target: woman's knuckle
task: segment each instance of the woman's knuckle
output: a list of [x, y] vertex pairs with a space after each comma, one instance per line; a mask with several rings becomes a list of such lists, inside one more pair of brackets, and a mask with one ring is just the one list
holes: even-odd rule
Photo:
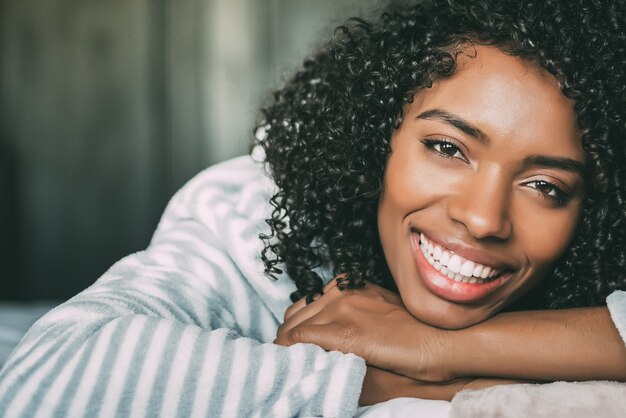
[[292, 329], [287, 333], [287, 337], [290, 343], [294, 344], [304, 342], [306, 341], [306, 334], [305, 332], [302, 328], [298, 327], [293, 329]]
[[358, 328], [353, 323], [349, 322], [342, 322], [339, 327], [340, 335], [343, 339], [350, 339], [354, 337], [358, 334]]

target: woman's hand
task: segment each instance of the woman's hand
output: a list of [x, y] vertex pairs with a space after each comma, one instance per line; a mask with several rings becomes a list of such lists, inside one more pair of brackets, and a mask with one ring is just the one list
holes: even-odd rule
[[339, 290], [335, 279], [324, 288], [324, 294], [307, 306], [303, 300], [297, 302], [286, 311], [284, 324], [279, 328], [275, 343], [283, 345], [292, 345], [298, 343], [314, 343], [325, 349], [354, 353], [365, 359], [368, 365], [391, 371], [419, 381], [437, 382], [449, 381], [457, 376], [447, 366], [447, 356], [449, 351], [446, 336], [447, 331], [426, 325], [415, 319], [404, 307], [398, 295], [372, 283], [366, 283], [364, 288], [352, 290]]
[[354, 353], [364, 358], [369, 365], [394, 372], [422, 382], [447, 382], [459, 377], [475, 376], [508, 377], [545, 381], [560, 380], [626, 380], [626, 350], [606, 307], [583, 308], [540, 311], [500, 313], [476, 325], [460, 330], [443, 330], [421, 323], [408, 312], [397, 295], [369, 282], [363, 289], [341, 291], [335, 287], [337, 282], [333, 281], [326, 286], [324, 295], [308, 305], [300, 301], [291, 306], [285, 314], [285, 323], [279, 328], [276, 343], [284, 345], [299, 343], [314, 343], [325, 349]]
[[443, 400], [450, 401], [460, 391], [464, 389], [481, 389], [497, 385], [521, 383], [531, 383], [527, 381], [519, 381], [506, 379], [484, 378], [461, 378], [446, 382], [438, 383], [417, 381], [404, 376], [398, 375], [392, 372], [368, 366], [359, 401], [360, 406], [366, 406], [401, 397], [410, 397], [424, 399]]

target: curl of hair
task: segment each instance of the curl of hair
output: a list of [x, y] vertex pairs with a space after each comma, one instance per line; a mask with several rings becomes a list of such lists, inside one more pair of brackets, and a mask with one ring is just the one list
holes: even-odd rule
[[315, 269], [330, 264], [334, 274], [343, 274], [342, 286], [357, 287], [367, 280], [394, 288], [378, 238], [377, 211], [391, 135], [402, 119], [402, 108], [422, 89], [430, 87], [435, 80], [448, 77], [455, 71], [457, 55], [472, 52], [472, 45], [493, 45], [507, 53], [534, 62], [558, 78], [563, 94], [573, 100], [590, 172], [580, 220], [570, 246], [555, 265], [554, 272], [515, 304], [515, 308], [548, 308], [599, 305], [612, 290], [626, 287], [626, 14], [623, 2], [610, 0], [432, 0], [409, 6], [390, 5], [377, 20], [351, 19], [336, 30], [333, 39], [307, 60], [284, 87], [273, 94], [273, 102], [263, 109], [259, 127], [266, 127], [266, 136], [254, 144], [264, 148], [267, 166], [279, 190], [270, 200], [274, 210], [267, 222], [272, 232], [262, 236], [265, 247], [261, 256], [270, 277], [281, 272], [282, 265], [296, 284], [293, 300], [322, 293], [322, 280]]

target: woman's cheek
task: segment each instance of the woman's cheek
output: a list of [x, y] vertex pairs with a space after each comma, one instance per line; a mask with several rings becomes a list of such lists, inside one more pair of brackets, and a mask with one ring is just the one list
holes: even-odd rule
[[567, 249], [574, 233], [578, 217], [577, 210], [563, 209], [548, 209], [535, 207], [524, 211], [526, 219], [516, 222], [517, 227], [518, 241], [523, 242], [526, 248], [526, 254], [537, 275], [544, 275], [548, 273], [558, 259]]

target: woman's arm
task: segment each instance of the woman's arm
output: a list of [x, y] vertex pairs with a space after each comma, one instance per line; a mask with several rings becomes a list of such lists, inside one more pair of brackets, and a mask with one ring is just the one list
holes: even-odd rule
[[472, 389], [476, 390], [498, 385], [529, 383], [535, 383], [530, 381], [492, 378], [460, 378], [447, 382], [436, 383], [432, 382], [420, 382], [413, 379], [368, 365], [359, 402], [362, 407], [402, 397], [410, 397], [423, 399], [442, 400], [450, 401], [460, 391], [464, 389]]
[[595, 380], [602, 379], [626, 381], [626, 347], [615, 326], [606, 307], [502, 313], [472, 327], [447, 333], [450, 365], [459, 375], [510, 377], [552, 380]]
[[263, 203], [266, 199], [257, 180], [263, 169], [254, 169], [240, 159], [238, 164], [232, 163], [199, 176], [180, 192], [169, 206], [148, 250], [128, 257], [117, 263], [91, 287], [46, 315], [30, 330], [0, 372], [0, 417], [97, 416], [251, 416], [352, 416], [356, 410], [365, 367], [362, 359], [336, 352], [330, 353], [312, 345], [281, 347], [269, 343], [273, 338], [293, 284], [282, 279], [274, 282], [263, 276], [261, 262], [256, 259], [258, 226], [264, 226]]
[[626, 348], [606, 308], [594, 308], [508, 313], [500, 314], [477, 325], [461, 330], [444, 330], [428, 326], [416, 320], [385, 290], [369, 283], [363, 290], [340, 291], [330, 283], [324, 296], [307, 306], [295, 304], [287, 313], [286, 321], [279, 331], [277, 342], [288, 345], [298, 342], [316, 343], [326, 349], [355, 353], [364, 358], [369, 365], [392, 371], [420, 381], [442, 382], [460, 377], [473, 376], [542, 380], [586, 380], [605, 379], [626, 380]]

